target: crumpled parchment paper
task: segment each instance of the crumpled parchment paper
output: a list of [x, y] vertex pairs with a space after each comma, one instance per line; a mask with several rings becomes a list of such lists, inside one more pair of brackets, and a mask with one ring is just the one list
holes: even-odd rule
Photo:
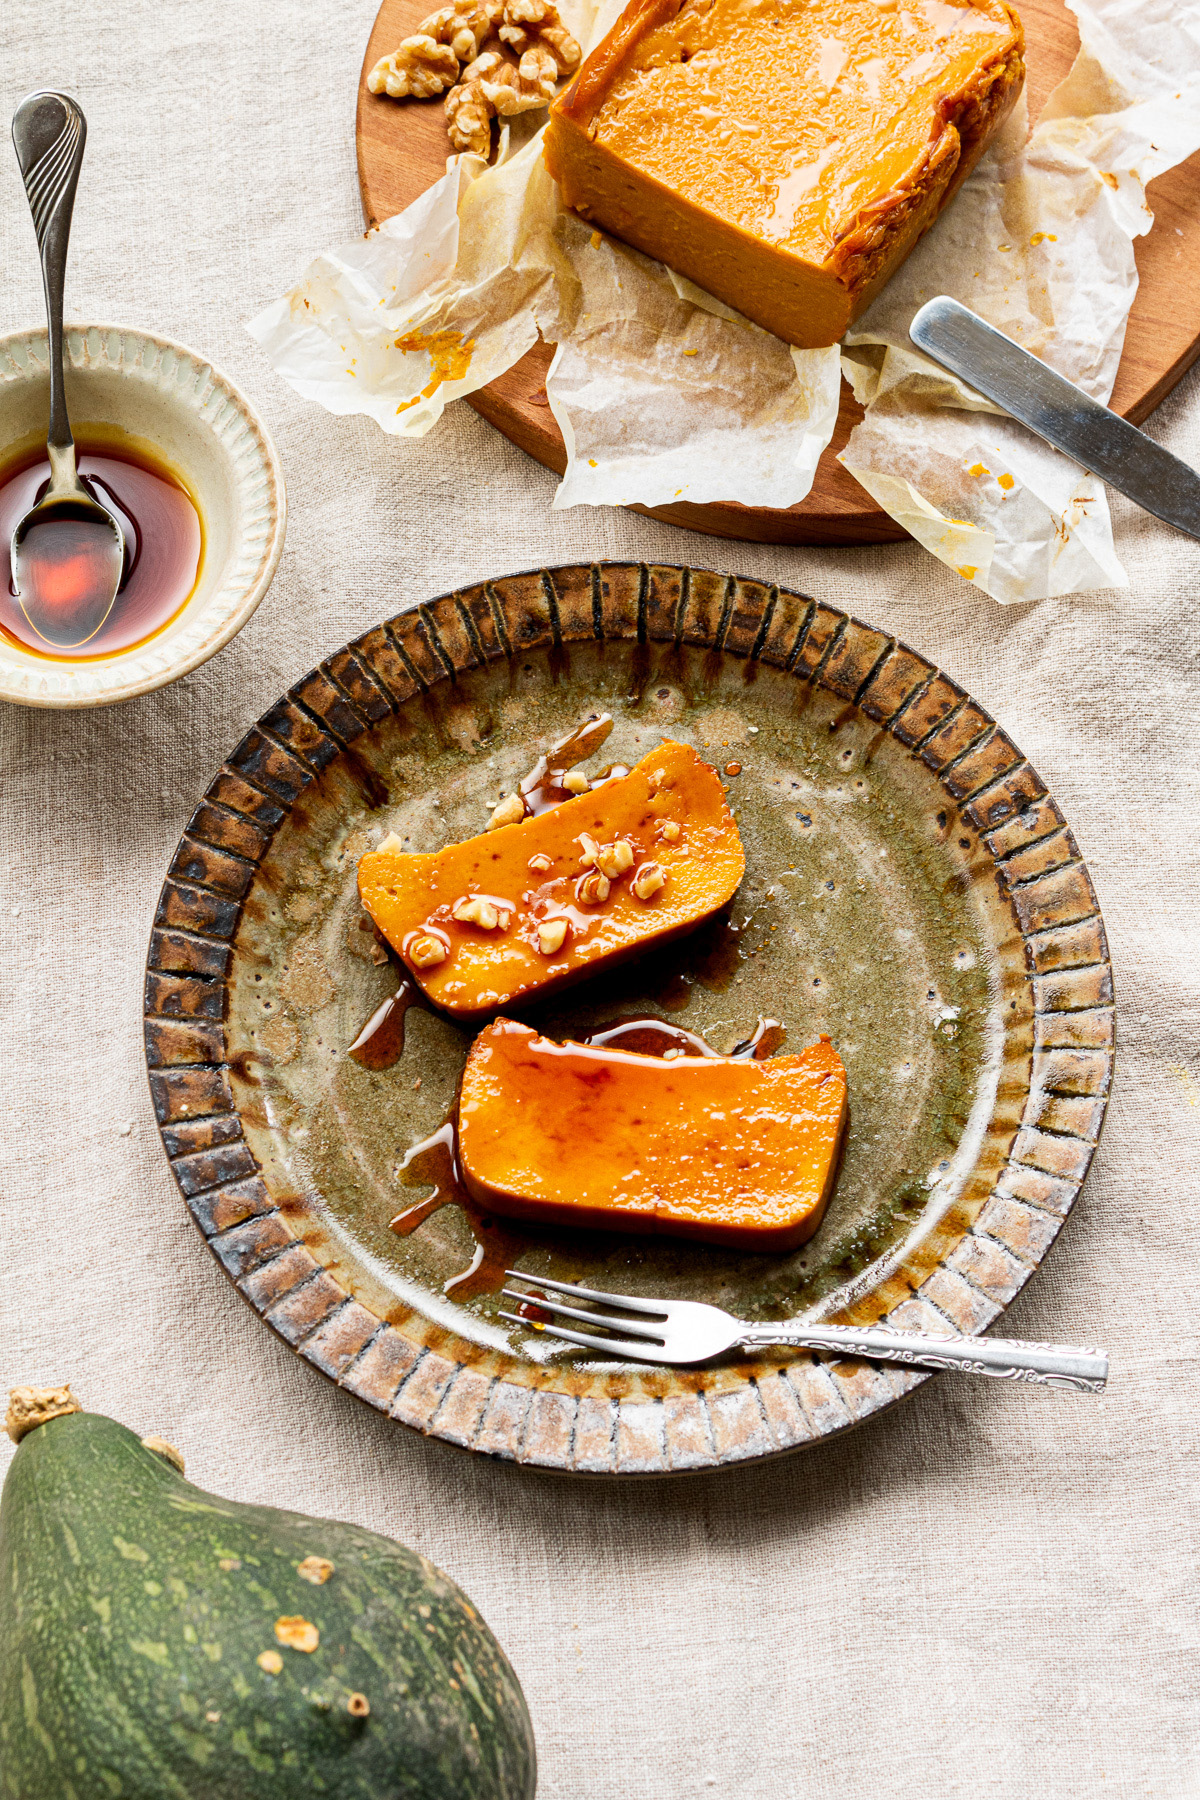
[[278, 371], [297, 391], [338, 413], [367, 412], [392, 435], [424, 436], [450, 400], [478, 389], [514, 364], [541, 336], [559, 346], [545, 390], [568, 447], [569, 464], [554, 505], [734, 501], [784, 508], [806, 497], [836, 420], [840, 375], [837, 350], [797, 351], [645, 256], [584, 224], [561, 206], [542, 159], [540, 134], [492, 168], [464, 155], [414, 205], [361, 241], [315, 259], [298, 286], [249, 325]]
[[[487, 385], [542, 337], [558, 346], [545, 389], [570, 459], [554, 505], [732, 501], [780, 509], [805, 499], [835, 423], [841, 369], [868, 410], [840, 459], [876, 500], [935, 555], [1001, 601], [1032, 600], [1126, 582], [1115, 553], [1104, 486], [912, 349], [906, 331], [914, 311], [935, 293], [953, 294], [1102, 400], [1110, 395], [1136, 284], [1132, 240], [1151, 226], [1144, 184], [1200, 146], [1200, 0], [1076, 0], [1083, 50], [1029, 137], [1023, 104], [941, 219], [838, 348], [796, 351], [663, 267], [565, 212], [541, 159], [541, 132], [492, 167], [465, 155], [404, 213], [358, 242], [316, 258], [296, 288], [249, 324], [277, 371], [299, 392], [338, 413], [366, 412], [393, 435], [424, 436], [449, 401]], [[608, 0], [598, 16], [571, 21], [585, 45], [604, 35], [622, 0]]]

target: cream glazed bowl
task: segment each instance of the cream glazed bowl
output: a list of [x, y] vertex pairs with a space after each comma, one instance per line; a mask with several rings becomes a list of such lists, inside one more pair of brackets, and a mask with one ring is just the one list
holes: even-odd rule
[[[201, 515], [205, 543], [196, 587], [176, 616], [144, 643], [106, 656], [71, 661], [39, 656], [0, 636], [0, 699], [43, 708], [76, 708], [106, 705], [160, 689], [208, 660], [242, 628], [265, 595], [277, 567], [285, 535], [286, 497], [277, 454], [262, 422], [240, 391], [202, 356], [162, 336], [118, 325], [68, 325], [64, 332], [67, 400], [76, 437], [86, 441], [89, 426], [149, 443], [190, 489]], [[44, 441], [49, 405], [48, 342], [45, 327], [0, 337], [0, 467]], [[8, 545], [0, 546], [0, 579], [7, 565]]]

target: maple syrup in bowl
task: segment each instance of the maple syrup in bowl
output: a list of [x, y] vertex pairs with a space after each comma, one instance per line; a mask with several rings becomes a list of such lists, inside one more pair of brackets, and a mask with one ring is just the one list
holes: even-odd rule
[[121, 581], [111, 608], [89, 604], [89, 544], [78, 520], [40, 528], [45, 552], [37, 594], [15, 592], [8, 551], [14, 526], [44, 491], [49, 475], [45, 441], [50, 392], [45, 328], [0, 337], [0, 699], [58, 708], [104, 705], [158, 689], [205, 662], [240, 629], [266, 594], [282, 549], [287, 508], [278, 460], [263, 424], [237, 389], [198, 354], [153, 334], [122, 327], [68, 325], [64, 333], [65, 374], [81, 479], [121, 526], [126, 545]]
[[[96, 603], [106, 578], [109, 531], [89, 518], [55, 517], [40, 526], [28, 545], [24, 592], [18, 593], [10, 566], [0, 584], [0, 634], [9, 644], [39, 656], [60, 659], [103, 657], [146, 644], [178, 615], [196, 589], [203, 565], [204, 533], [199, 503], [182, 474], [170, 468], [152, 445], [98, 426], [80, 425], [75, 428], [78, 473], [89, 492], [119, 522], [124, 538], [123, 570], [115, 598]], [[0, 546], [8, 544], [19, 520], [45, 496], [51, 480], [50, 465], [44, 446], [0, 464]]]

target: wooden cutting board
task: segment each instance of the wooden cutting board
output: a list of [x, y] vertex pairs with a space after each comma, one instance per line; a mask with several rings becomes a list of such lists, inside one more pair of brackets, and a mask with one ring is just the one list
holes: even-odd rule
[[[1132, 421], [1142, 422], [1200, 354], [1200, 159], [1198, 155], [1159, 178], [1149, 189], [1155, 227], [1135, 244], [1140, 287], [1131, 313], [1112, 405]], [[431, 0], [383, 0], [367, 47], [358, 94], [356, 145], [364, 210], [369, 227], [399, 213], [444, 172], [449, 148], [440, 101], [397, 101], [368, 93], [365, 78], [378, 59], [394, 50], [432, 8]], [[722, 537], [772, 543], [836, 545], [899, 540], [907, 535], [835, 460], [862, 412], [844, 382], [837, 429], [819, 464], [812, 491], [804, 502], [783, 511], [733, 503], [681, 504], [639, 510], [679, 526]], [[469, 397], [472, 406], [533, 458], [561, 474], [566, 464], [565, 446], [545, 396], [545, 380], [554, 347], [540, 343], [500, 378]], [[1079, 46], [1075, 22], [1062, 0], [1022, 0], [1020, 11], [1026, 30], [1030, 116], [1035, 119], [1049, 93], [1067, 71]]]

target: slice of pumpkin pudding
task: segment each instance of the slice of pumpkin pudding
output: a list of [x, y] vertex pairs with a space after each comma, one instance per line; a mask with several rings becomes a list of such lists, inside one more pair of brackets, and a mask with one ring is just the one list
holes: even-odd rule
[[738, 830], [716, 771], [685, 744], [666, 741], [621, 775], [522, 821], [520, 797], [513, 797], [517, 820], [430, 854], [409, 853], [388, 846], [362, 856], [358, 866], [359, 891], [363, 906], [431, 1002], [459, 1023], [479, 1023], [502, 1009], [523, 1005], [695, 928], [732, 899], [746, 868]]
[[821, 1222], [833, 1187], [848, 1114], [846, 1071], [827, 1036], [800, 1052], [759, 1061], [709, 1056], [656, 1057], [595, 1045], [553, 1042], [522, 1023], [500, 1017], [475, 1040], [464, 1069], [457, 1118], [462, 1179], [474, 1199], [495, 1213], [537, 1222], [638, 1233], [668, 1234], [759, 1251], [788, 1252], [811, 1237]]

